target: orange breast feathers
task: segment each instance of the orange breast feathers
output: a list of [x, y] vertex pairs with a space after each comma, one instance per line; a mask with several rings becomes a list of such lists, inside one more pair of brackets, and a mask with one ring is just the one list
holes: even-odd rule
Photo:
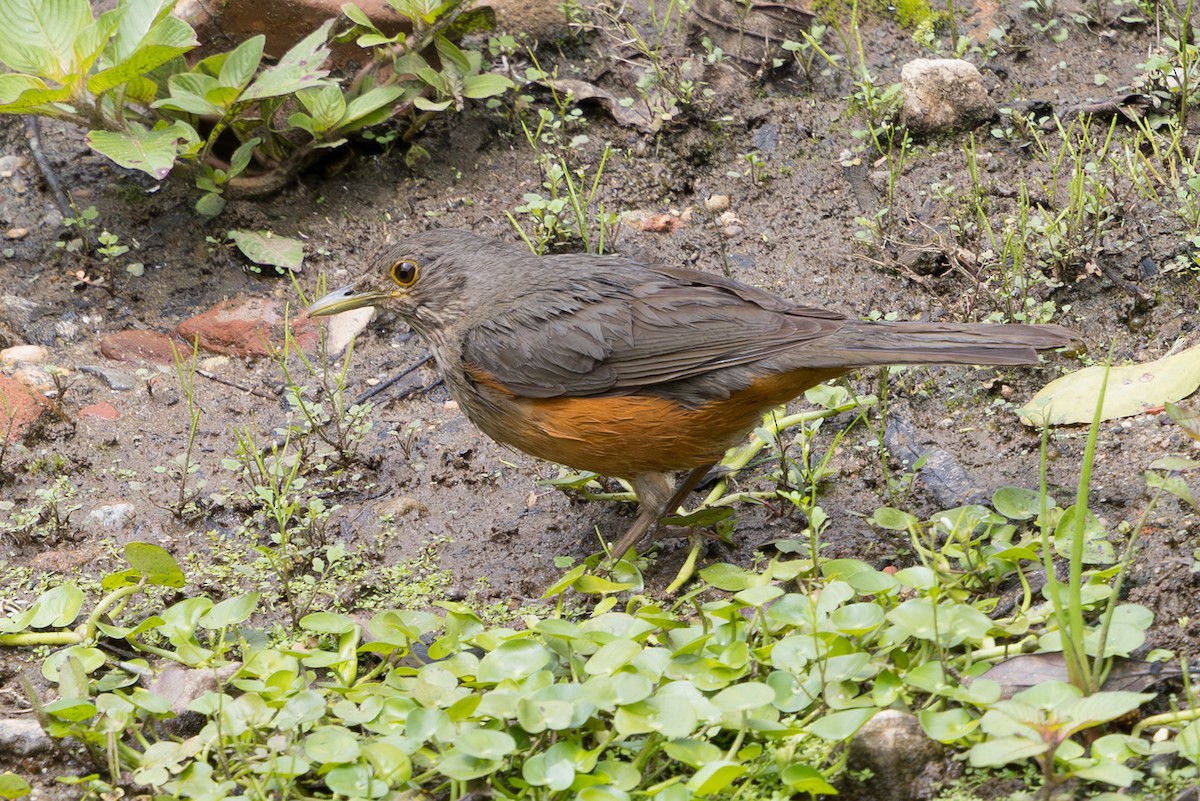
[[646, 394], [580, 397], [520, 398], [479, 369], [467, 369], [477, 394], [463, 405], [471, 420], [492, 438], [543, 459], [606, 475], [628, 478], [645, 473], [663, 473], [714, 463], [760, 421], [763, 414], [819, 383], [842, 374], [843, 370], [807, 369], [764, 376], [726, 398], [693, 408], [667, 398]]

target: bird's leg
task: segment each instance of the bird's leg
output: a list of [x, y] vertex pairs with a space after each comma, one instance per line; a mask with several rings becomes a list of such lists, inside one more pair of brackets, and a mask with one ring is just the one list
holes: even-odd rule
[[689, 494], [713, 466], [711, 464], [691, 469], [672, 494], [672, 486], [669, 476], [661, 473], [649, 473], [635, 476], [632, 481], [634, 490], [639, 500], [639, 509], [633, 524], [612, 550], [611, 555], [614, 562], [619, 561], [629, 549], [641, 539], [660, 518], [675, 511]]

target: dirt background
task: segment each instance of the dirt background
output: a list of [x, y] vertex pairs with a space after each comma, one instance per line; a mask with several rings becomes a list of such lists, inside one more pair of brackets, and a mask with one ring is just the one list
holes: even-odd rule
[[[106, 361], [97, 348], [102, 336], [130, 329], [170, 330], [226, 298], [262, 296], [301, 305], [289, 281], [255, 275], [223, 241], [229, 228], [262, 228], [305, 239], [307, 258], [299, 283], [311, 294], [322, 271], [334, 286], [367, 269], [374, 242], [431, 226], [465, 227], [516, 242], [506, 215], [543, 181], [536, 159], [513, 117], [473, 107], [433, 125], [419, 142], [431, 156], [408, 168], [401, 151], [358, 150], [350, 160], [321, 166], [271, 200], [231, 202], [222, 217], [206, 222], [191, 211], [196, 194], [180, 179], [156, 186], [89, 153], [78, 130], [46, 123], [42, 144], [63, 185], [132, 251], [122, 259], [146, 264], [144, 277], [119, 274], [116, 295], [79, 285], [74, 273], [97, 267], [59, 249], [61, 219], [31, 163], [21, 120], [0, 117], [0, 156], [26, 157], [14, 177], [0, 180], [0, 224], [29, 234], [0, 243], [3, 292], [32, 301], [47, 316], [3, 319], [1, 346], [31, 343], [48, 346], [51, 364], [68, 371], [60, 404], [68, 418], [7, 453], [0, 497], [25, 506], [52, 480], [49, 462], [78, 489], [70, 523], [52, 535], [0, 536], [10, 599], [26, 597], [51, 576], [100, 576], [118, 566], [113, 548], [133, 539], [161, 543], [194, 566], [228, 564], [245, 520], [236, 510], [208, 507], [201, 517], [180, 520], [167, 508], [178, 486], [158, 471], [186, 447], [187, 417], [171, 372], [150, 391], [134, 365]], [[684, 213], [689, 223], [668, 234], [622, 225], [617, 250], [670, 264], [720, 271], [798, 301], [857, 315], [894, 312], [903, 319], [979, 320], [998, 307], [967, 268], [917, 276], [915, 251], [986, 248], [949, 230], [954, 208], [934, 197], [933, 184], [969, 189], [963, 134], [923, 143], [912, 152], [896, 187], [897, 240], [884, 249], [856, 245], [857, 217], [873, 216], [883, 202], [888, 172], [852, 133], [862, 123], [848, 114], [849, 79], [836, 73], [810, 82], [791, 65], [763, 75], [731, 59], [705, 68], [702, 80], [716, 91], [712, 103], [654, 135], [618, 126], [598, 106], [585, 106], [583, 162], [595, 163], [605, 140], [615, 148], [599, 190], [606, 209], [636, 214]], [[427, 366], [378, 399], [360, 463], [326, 499], [341, 504], [327, 536], [367, 550], [374, 566], [360, 586], [345, 587], [324, 606], [361, 611], [395, 590], [388, 566], [408, 561], [444, 570], [446, 596], [504, 605], [536, 598], [561, 574], [555, 556], [585, 557], [598, 551], [595, 529], [614, 538], [630, 523], [632, 505], [586, 503], [538, 483], [558, 470], [485, 439], [455, 410], [442, 387], [395, 401], [404, 388], [437, 381]], [[1093, 271], [1078, 263], [1043, 297], [1068, 310], [1054, 319], [1083, 331], [1096, 358], [1110, 351], [1117, 363], [1153, 359], [1198, 340], [1194, 322], [1200, 296], [1195, 271], [1168, 269], [1185, 245], [1161, 211], [1129, 194], [1113, 198], [1115, 219], [1099, 240]], [[951, 453], [979, 487], [1037, 486], [1038, 432], [1023, 428], [1012, 411], [1047, 381], [1080, 364], [1058, 355], [1036, 370], [921, 369], [892, 376], [889, 414], [914, 426], [921, 441]], [[1033, 100], [1059, 111], [1095, 98], [1119, 96], [1160, 41], [1153, 25], [1122, 25], [1109, 7], [1107, 26], [1073, 22], [1085, 9], [1058, 5], [1053, 12], [1070, 33], [1060, 44], [1032, 27], [1037, 18], [1009, 3], [967, 11], [959, 26], [978, 41], [996, 26], [1007, 30], [1006, 46], [982, 68], [994, 100], [1027, 108]], [[201, 365], [219, 380], [197, 377], [199, 473], [211, 493], [237, 484], [222, 462], [235, 447], [234, 429], [253, 425], [265, 444], [272, 429], [295, 420], [280, 391], [284, 378], [274, 361], [223, 359]], [[1128, 593], [1156, 613], [1150, 644], [1196, 657], [1200, 625], [1193, 560], [1200, 525], [1172, 500], [1150, 521]], [[858, 426], [839, 445], [820, 502], [831, 518], [825, 555], [901, 565], [912, 559], [906, 540], [871, 528], [862, 518], [886, 502], [873, 431]], [[1195, 453], [1193, 445], [1164, 415], [1148, 414], [1102, 426], [1092, 507], [1111, 529], [1137, 520], [1147, 500], [1142, 471], [1158, 456]], [[647, 64], [613, 33], [596, 32], [541, 50], [542, 66], [598, 83], [621, 97]], [[1023, 139], [1000, 140], [985, 125], [974, 134], [995, 219], [1011, 212], [1017, 183], [1046, 181], [1051, 167]], [[383, 315], [360, 337], [348, 378], [352, 396], [425, 356], [397, 319]], [[750, 564], [764, 542], [797, 535], [805, 521], [764, 507], [740, 506], [735, 546], [711, 545], [705, 559]], [[863, 27], [867, 63], [882, 84], [896, 82], [906, 60], [931, 55], [894, 21], [872, 14]], [[1085, 431], [1066, 427], [1052, 433], [1051, 486], [1064, 507], [1075, 492]], [[233, 595], [254, 581], [196, 568], [191, 590]], [[652, 589], [673, 578], [683, 552], [682, 541], [670, 541], [647, 575]], [[87, 514], [115, 501], [131, 503], [137, 514], [120, 529], [102, 529]], [[712, 194], [728, 194], [742, 231], [730, 234], [703, 207]], [[919, 479], [908, 508], [921, 515], [943, 508]], [[84, 367], [97, 365], [132, 377], [132, 389], [118, 390]], [[105, 400], [118, 409], [115, 422], [76, 415], [80, 409]], [[766, 161], [759, 184], [744, 174], [752, 150]], [[380, 541], [379, 517], [397, 512], [395, 535]], [[863, 392], [877, 392], [879, 376], [867, 373], [850, 382]], [[741, 488], [766, 488], [761, 468], [738, 479]], [[821, 452], [832, 443], [832, 426], [816, 440]], [[1154, 301], [1138, 309], [1130, 285]]]

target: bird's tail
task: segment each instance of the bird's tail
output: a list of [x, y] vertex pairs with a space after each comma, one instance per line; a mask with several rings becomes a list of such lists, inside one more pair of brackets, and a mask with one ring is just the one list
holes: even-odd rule
[[959, 364], [1000, 366], [1034, 364], [1038, 362], [1038, 351], [1063, 348], [1082, 349], [1082, 339], [1073, 330], [1057, 325], [994, 324], [959, 324], [912, 322], [880, 322], [852, 321], [822, 342], [832, 365], [860, 367], [895, 364]]

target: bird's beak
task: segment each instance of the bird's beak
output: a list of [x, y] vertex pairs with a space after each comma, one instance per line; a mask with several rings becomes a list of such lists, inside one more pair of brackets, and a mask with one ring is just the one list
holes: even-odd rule
[[392, 298], [395, 293], [384, 291], [359, 289], [355, 284], [328, 293], [311, 304], [306, 311], [307, 317], [319, 317], [332, 315], [366, 306], [372, 306], [379, 305]]

